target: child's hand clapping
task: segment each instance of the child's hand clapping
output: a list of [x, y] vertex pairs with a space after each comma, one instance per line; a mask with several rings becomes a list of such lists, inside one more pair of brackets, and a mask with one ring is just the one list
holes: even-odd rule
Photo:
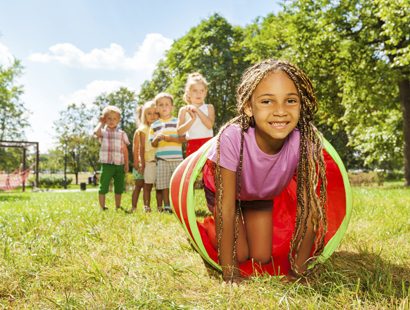
[[191, 104], [187, 106], [187, 111], [192, 111], [190, 112], [197, 113], [198, 111], [198, 109], [195, 105]]
[[[191, 119], [195, 120], [197, 116], [197, 111], [195, 110], [196, 108], [195, 106], [191, 105], [190, 104], [187, 108], [187, 110], [186, 110], [189, 115], [190, 115]], [[191, 108], [191, 106], [195, 107], [193, 108]]]

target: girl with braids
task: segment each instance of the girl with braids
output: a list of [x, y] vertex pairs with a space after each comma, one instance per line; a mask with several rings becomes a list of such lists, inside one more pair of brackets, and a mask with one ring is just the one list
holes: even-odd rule
[[[247, 69], [244, 73], [237, 91], [238, 116], [222, 127], [217, 137], [217, 143], [211, 146], [208, 156], [207, 166], [213, 171], [215, 186], [205, 180], [208, 202], [214, 205], [219, 263], [222, 267], [224, 281], [240, 282], [242, 278], [238, 267], [240, 263], [250, 259], [256, 265], [271, 263], [272, 257], [272, 233], [274, 229], [272, 220], [273, 204], [273, 197], [278, 195], [294, 177], [297, 181], [297, 205], [295, 229], [290, 243], [289, 260], [291, 268], [287, 276], [288, 280], [292, 281], [311, 272], [307, 267], [324, 249], [324, 238], [327, 228], [325, 205], [326, 201], [326, 177], [321, 138], [312, 123], [314, 114], [317, 110], [317, 103], [310, 80], [303, 71], [288, 62], [277, 60], [265, 60]], [[210, 191], [216, 192], [215, 196], [209, 195]]]

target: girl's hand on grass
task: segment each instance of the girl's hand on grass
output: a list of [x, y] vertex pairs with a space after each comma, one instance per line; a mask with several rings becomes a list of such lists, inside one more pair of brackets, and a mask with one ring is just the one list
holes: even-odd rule
[[[232, 284], [238, 284], [244, 281], [245, 279], [241, 274], [238, 268], [234, 267], [229, 267], [227, 268], [223, 268], [223, 270], [222, 274], [224, 282]], [[231, 268], [235, 268], [234, 269], [233, 272]]]
[[306, 278], [300, 276], [296, 274], [293, 270], [289, 270], [289, 272], [286, 276], [282, 277], [280, 281], [283, 283], [292, 283], [297, 282], [302, 283], [306, 283]]

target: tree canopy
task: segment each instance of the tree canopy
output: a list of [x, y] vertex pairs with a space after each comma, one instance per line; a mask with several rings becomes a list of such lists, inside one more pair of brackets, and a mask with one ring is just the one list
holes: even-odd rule
[[16, 84], [16, 78], [20, 76], [22, 72], [22, 67], [19, 60], [15, 60], [13, 64], [8, 67], [0, 65], [0, 111], [1, 109], [0, 118], [0, 140], [4, 140], [8, 139], [11, 140], [22, 139], [24, 136], [24, 129], [28, 127], [27, 112], [23, 102], [19, 99], [23, 92], [23, 87]]

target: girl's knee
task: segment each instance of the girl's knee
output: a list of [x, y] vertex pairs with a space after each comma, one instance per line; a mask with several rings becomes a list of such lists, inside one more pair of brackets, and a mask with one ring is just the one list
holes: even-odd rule
[[265, 254], [253, 255], [252, 259], [253, 259], [254, 262], [262, 265], [271, 262], [271, 253], [267, 254], [267, 253]]
[[249, 258], [249, 252], [247, 248], [238, 248], [237, 251], [237, 259], [239, 263], [242, 263], [248, 260]]

